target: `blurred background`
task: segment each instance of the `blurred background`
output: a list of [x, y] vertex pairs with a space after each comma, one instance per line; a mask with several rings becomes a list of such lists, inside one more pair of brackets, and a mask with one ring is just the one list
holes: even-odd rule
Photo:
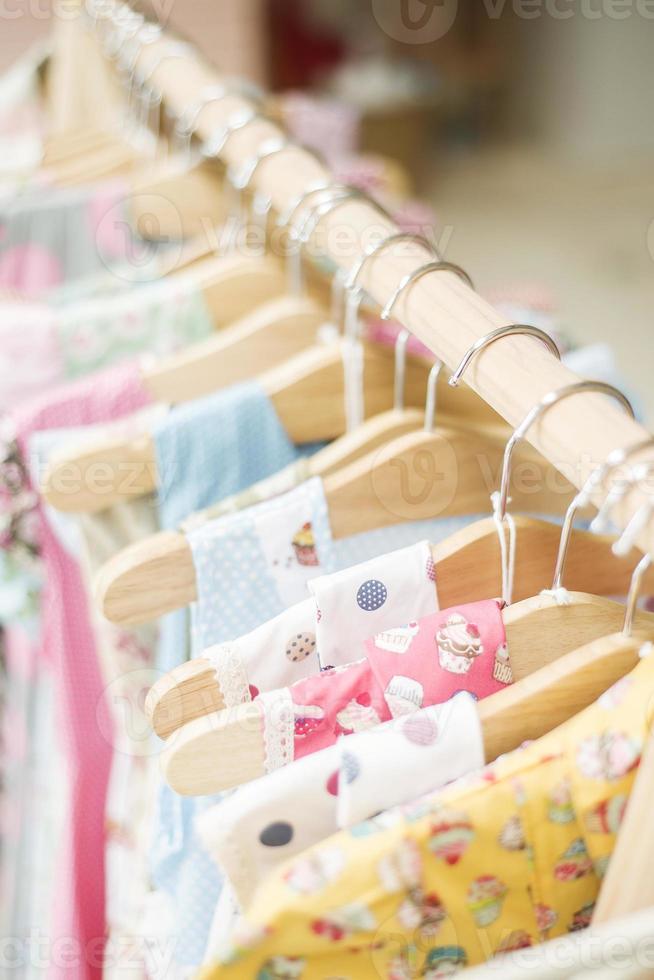
[[[615, 349], [619, 367], [638, 395], [650, 422], [654, 420], [654, 393], [650, 384], [654, 278], [654, 133], [651, 102], [654, 89], [654, 3], [649, 0], [239, 0], [238, 4], [193, 0], [159, 0], [148, 8], [153, 16], [195, 42], [224, 73], [246, 74], [283, 98], [283, 111], [294, 134], [328, 153], [371, 153], [371, 182], [375, 156], [399, 163], [414, 185], [410, 189], [435, 207], [439, 247], [450, 260], [462, 262], [483, 292], [498, 286], [556, 313], [564, 332], [579, 344], [606, 339]], [[45, 0], [4, 0], [0, 56], [3, 67], [50, 28], [52, 13]]]

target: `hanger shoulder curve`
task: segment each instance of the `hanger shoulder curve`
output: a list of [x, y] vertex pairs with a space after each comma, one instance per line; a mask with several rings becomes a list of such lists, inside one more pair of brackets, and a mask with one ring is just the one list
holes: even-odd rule
[[44, 499], [54, 508], [63, 512], [75, 512], [98, 513], [120, 500], [144, 496], [157, 489], [157, 461], [153, 439], [148, 435], [141, 435], [132, 439], [111, 439], [102, 441], [98, 446], [76, 451], [70, 456], [65, 453], [57, 454], [51, 459], [41, 482], [41, 492]]
[[[512, 685], [481, 701], [478, 710], [483, 730], [486, 761], [490, 762], [502, 754], [514, 750], [526, 741], [539, 738], [592, 704], [597, 698], [637, 665], [644, 635], [640, 630], [637, 635], [625, 637], [620, 633], [602, 636], [558, 658], [548, 665], [518, 680]], [[650, 631], [654, 625], [654, 617], [650, 624]]]
[[[617, 602], [588, 593], [569, 593], [569, 604], [561, 605], [551, 596], [535, 596], [505, 608], [504, 620], [514, 680], [518, 681], [557, 660], [563, 655], [591, 642], [620, 631], [624, 620], [624, 606]], [[649, 622], [654, 624], [654, 614], [647, 614]]]
[[257, 306], [285, 293], [287, 289], [286, 274], [280, 262], [269, 256], [214, 255], [200, 261], [192, 268], [173, 273], [173, 278], [192, 277], [192, 281], [200, 288], [214, 323], [216, 327], [225, 326], [239, 319]]
[[206, 795], [229, 789], [257, 778], [265, 773], [265, 748], [263, 734], [263, 711], [257, 700], [209, 714], [190, 722], [176, 732], [161, 754], [162, 771], [167, 782], [179, 795]]
[[155, 400], [177, 403], [206, 395], [223, 387], [245, 381], [290, 358], [313, 343], [318, 329], [327, 317], [324, 310], [310, 298], [281, 296], [267, 302], [210, 337], [180, 352], [169, 356], [144, 371], [144, 382]]
[[215, 681], [215, 671], [210, 661], [203, 657], [198, 657], [180, 665], [157, 680], [149, 690], [145, 703], [145, 713], [153, 729], [158, 736], [165, 740], [189, 722], [199, 717], [219, 711], [225, 707], [221, 689]]
[[[463, 427], [441, 415], [441, 424], [431, 432], [421, 429], [407, 433], [387, 443], [374, 454], [360, 459], [349, 468], [341, 470], [326, 482], [325, 491], [335, 539], [363, 531], [396, 523], [400, 520], [414, 521], [487, 512], [496, 469], [500, 466], [505, 442], [504, 428], [495, 426]], [[573, 493], [571, 486], [569, 493], [543, 493], [535, 497], [515, 494], [515, 509], [534, 508], [543, 512], [563, 513]], [[529, 446], [520, 446], [521, 462], [546, 467], [543, 459]]]
[[[137, 625], [188, 604], [197, 598], [195, 572], [191, 551], [184, 535], [169, 531], [164, 531], [127, 547], [109, 560], [98, 572], [94, 581], [94, 598], [103, 616], [110, 621], [126, 625]], [[144, 597], [147, 597], [147, 617], [143, 616]]]
[[420, 428], [424, 420], [424, 413], [417, 408], [401, 409], [393, 408], [367, 419], [359, 426], [330, 443], [311, 457], [310, 463], [312, 475], [326, 478], [375, 449], [379, 449], [390, 440]]
[[[438, 572], [439, 601], [444, 608], [501, 594], [501, 560], [499, 538], [493, 518], [484, 518], [458, 530], [434, 546], [433, 555]], [[634, 561], [632, 556], [618, 557], [612, 553], [615, 537], [575, 529], [572, 533], [566, 566], [566, 581], [571, 591], [607, 596], [627, 595], [630, 585]], [[516, 574], [513, 593], [515, 602], [539, 595], [541, 591], [550, 587], [559, 546], [561, 530], [558, 524], [521, 515], [513, 515], [516, 531]], [[654, 591], [654, 568], [645, 572], [644, 588]]]

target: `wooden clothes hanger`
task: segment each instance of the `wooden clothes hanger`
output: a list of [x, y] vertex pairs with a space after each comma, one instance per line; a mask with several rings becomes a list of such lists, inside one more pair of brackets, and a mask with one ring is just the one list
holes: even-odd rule
[[[440, 455], [447, 451], [440, 475], [454, 474], [454, 479], [434, 480], [434, 470], [428, 472], [430, 492], [411, 500], [398, 476], [409, 463], [397, 454], [395, 442], [374, 451], [341, 469], [331, 470], [334, 461], [328, 456], [324, 470], [321, 453], [314, 458], [314, 475], [322, 475], [333, 536], [337, 539], [364, 530], [396, 523], [403, 519], [417, 520], [456, 514], [479, 512], [487, 506], [488, 486], [479, 468], [480, 456], [488, 462], [492, 471], [502, 457], [503, 432], [440, 428]], [[103, 567], [96, 578], [96, 600], [107, 619], [127, 625], [144, 622], [192, 602], [197, 596], [193, 558], [184, 535], [164, 531], [121, 552]], [[485, 519], [438, 545], [434, 557], [440, 583], [441, 604], [445, 606], [506, 592], [506, 575], [499, 580], [499, 562], [489, 562], [489, 555], [498, 553], [497, 524]], [[559, 531], [544, 522], [525, 518], [520, 521], [520, 543], [528, 556], [520, 598], [537, 594], [548, 581], [552, 555], [556, 554]], [[589, 582], [586, 557], [593, 556], [592, 568], [604, 570], [598, 577], [598, 587], [612, 595], [624, 593], [626, 568], [608, 560], [612, 540], [573, 532], [577, 546], [569, 578], [577, 590]], [[81, 475], [83, 484], [91, 486], [84, 476], [94, 464], [110, 460], [106, 453], [102, 458], [76, 458], [73, 471], [62, 465], [55, 474], [59, 488], [65, 492], [69, 471]], [[525, 509], [556, 510], [569, 501], [560, 493], [548, 493], [535, 498], [531, 493], [521, 501]], [[511, 457], [523, 434], [519, 430], [505, 447], [502, 486], [506, 495]], [[144, 466], [142, 456], [135, 464], [139, 474], [151, 474], [156, 466], [153, 450]], [[510, 326], [494, 332], [492, 340], [514, 332], [533, 332], [533, 328]], [[567, 394], [590, 389], [612, 394], [614, 390], [588, 381]], [[433, 465], [434, 435], [430, 433], [425, 460]], [[47, 495], [51, 481], [46, 480], [45, 498], [54, 501], [66, 494]], [[98, 506], [98, 494], [92, 494], [88, 504]], [[70, 500], [62, 503], [72, 509]], [[340, 467], [342, 455], [335, 462]]]
[[[574, 634], [575, 643], [588, 642], [613, 631], [620, 608], [589, 591], [615, 595], [626, 592], [631, 572], [626, 553], [618, 560], [611, 556], [613, 539], [572, 530], [575, 513], [589, 502], [591, 493], [616, 465], [652, 441], [613, 454], [592, 475], [568, 508], [561, 537], [553, 525], [527, 518], [512, 519], [517, 551], [511, 558], [514, 565], [520, 547], [521, 589], [518, 604], [507, 609], [504, 619], [525, 652], [516, 666], [516, 677], [533, 672], [547, 662], [537, 639], [544, 634], [551, 640], [549, 659], [564, 652], [562, 645]], [[475, 523], [432, 548], [441, 609], [501, 593], [511, 599], [514, 585], [507, 587], [507, 579], [514, 576], [502, 559], [497, 518]], [[163, 738], [187, 723], [225, 706], [210, 661], [200, 657], [175, 669], [154, 686], [148, 696], [148, 714], [155, 730]], [[624, 405], [629, 405], [620, 393], [594, 382], [585, 382], [548, 396], [533, 410], [507, 443], [501, 481], [501, 521], [505, 520], [512, 454], [532, 422], [558, 400], [589, 389], [615, 395]], [[566, 606], [561, 606], [561, 579], [571, 539], [575, 539], [574, 564], [575, 588], [585, 590], [565, 594]], [[129, 570], [122, 568], [112, 583], [115, 592], [101, 592], [106, 616], [108, 601], [134, 594], [128, 585]], [[188, 567], [188, 576], [183, 584], [187, 596], [195, 596], [195, 582], [191, 552], [186, 546], [185, 561], [179, 548], [177, 568]], [[554, 565], [556, 555], [554, 588], [539, 596], [544, 586], [543, 569]], [[468, 352], [453, 377], [456, 384], [475, 352]], [[511, 332], [520, 332], [520, 327], [507, 327], [494, 332], [492, 340]], [[126, 577], [121, 589], [115, 587], [122, 574]], [[98, 592], [102, 591], [102, 579], [98, 578]]]
[[[484, 536], [468, 535], [470, 528], [464, 528], [441, 543], [430, 546], [435, 567], [438, 597], [441, 608], [448, 608], [498, 595], [502, 588], [500, 548], [495, 523], [489, 518]], [[210, 660], [200, 655], [174, 668], [152, 686], [147, 696], [146, 711], [155, 733], [164, 740], [188, 722], [224, 708], [223, 695]], [[614, 539], [580, 531], [573, 534], [574, 545], [569, 561], [569, 581], [583, 594], [594, 588], [601, 594], [623, 594], [628, 591], [633, 565], [626, 557], [616, 559], [616, 572], [607, 576], [608, 560]], [[543, 573], [543, 565], [553, 566], [559, 545], [560, 528], [541, 521], [538, 539], [532, 528], [526, 535], [529, 518], [514, 517], [517, 529], [516, 565], [521, 571], [515, 586], [515, 600], [531, 598], [551, 581]], [[183, 543], [177, 554], [179, 567], [185, 568], [190, 558], [192, 576], [171, 581], [162, 577], [162, 573], [173, 574], [174, 563], [167, 557], [158, 564], [156, 554], [152, 555], [149, 579], [154, 595], [153, 600], [162, 610], [171, 611], [165, 603], [166, 589], [179, 595], [186, 589], [187, 604], [197, 598], [192, 557], [184, 538], [179, 535]], [[614, 630], [622, 608], [611, 605], [606, 614], [601, 603], [590, 600], [577, 615], [589, 620], [598, 616], [597, 635]], [[127, 571], [122, 582], [118, 572], [113, 572], [123, 589], [103, 593], [102, 571], [96, 581], [95, 589], [104, 599], [103, 615], [113, 610], [105, 608], [110, 601], [120, 604], [121, 613], [128, 609], [133, 591]], [[528, 619], [523, 626], [518, 619], [514, 636], [520, 636], [521, 647], [528, 648], [532, 626]], [[548, 616], [560, 621], [558, 607], [550, 601], [532, 600], [537, 609], [549, 610]], [[654, 570], [648, 569], [645, 578], [646, 588], [654, 589]], [[505, 609], [505, 622], [511, 623], [512, 606]], [[139, 618], [140, 606], [133, 601], [134, 616]], [[530, 663], [525, 653], [523, 671], [528, 672]], [[519, 663], [515, 669], [516, 679], [522, 676]], [[123, 553], [109, 564], [129, 557]], [[540, 619], [535, 629], [541, 630]], [[614, 592], [615, 583], [621, 586]]]
[[[643, 556], [634, 571], [621, 631], [602, 635], [533, 672], [481, 702], [478, 710], [484, 727], [486, 760], [490, 761], [530, 740], [539, 738], [592, 704], [609, 688], [637, 666], [645, 644], [654, 639], [654, 616], [643, 613], [637, 631], [634, 626], [637, 597], [652, 564], [651, 556]], [[621, 914], [632, 909], [622, 908], [615, 914]]]
[[[553, 640], [551, 649], [561, 652], [560, 636], [567, 637], [572, 629], [588, 641], [614, 631], [621, 608], [598, 597], [604, 595], [621, 595], [633, 590], [630, 548], [621, 549], [612, 538], [573, 530], [574, 515], [588, 504], [592, 491], [629, 456], [654, 442], [651, 438], [628, 449], [610, 455], [608, 461], [593, 472], [586, 485], [569, 506], [560, 536], [557, 526], [523, 517], [514, 518], [516, 537], [515, 563], [521, 570], [518, 585], [511, 590], [520, 601], [505, 611], [505, 621], [525, 652], [514, 669], [517, 680], [542, 666], [544, 662], [537, 640], [541, 630]], [[491, 518], [466, 527], [432, 548], [440, 607], [448, 608], [504, 592], [506, 571], [502, 563], [496, 522]], [[210, 661], [200, 656], [175, 668], [153, 686], [148, 695], [146, 709], [153, 728], [163, 739], [190, 721], [224, 708], [224, 700]], [[176, 567], [181, 577], [169, 589], [185, 590], [188, 603], [196, 598], [194, 567], [188, 545], [178, 546]], [[112, 581], [113, 591], [102, 592], [101, 577], [97, 583], [107, 617], [112, 618], [107, 602], [123, 600], [125, 610], [134, 593], [128, 569], [121, 570]], [[554, 598], [561, 595], [565, 562], [576, 593], [566, 593], [566, 607], [562, 607]], [[645, 575], [648, 588], [654, 587], [654, 576], [648, 565], [638, 577], [637, 589]], [[555, 568], [553, 588], [540, 595], [546, 584], [545, 569]], [[148, 579], [157, 581], [159, 569], [153, 565]], [[568, 554], [571, 541], [574, 545], [571, 559]]]
[[[157, 485], [155, 444], [149, 434], [133, 439], [106, 440], [99, 445], [68, 455], [64, 452], [55, 455], [43, 479], [41, 489], [45, 499], [57, 509], [68, 512], [99, 512], [119, 501], [145, 495], [155, 490]], [[290, 439], [297, 444], [332, 440], [346, 431], [343, 370], [344, 351], [340, 343], [329, 343], [307, 349], [283, 364], [258, 377], [258, 382], [270, 399]], [[372, 416], [384, 411], [392, 400], [393, 351], [363, 342], [366, 412]], [[417, 358], [409, 363], [410, 400], [416, 405], [423, 399], [430, 366]], [[103, 470], [102, 493], [98, 493], [95, 476], [99, 464]], [[70, 474], [75, 474], [73, 487]]]
[[[597, 604], [595, 617], [591, 614], [578, 615], [581, 607], [573, 603], [567, 631], [560, 631], [556, 622], [556, 637], [550, 628], [548, 607], [525, 628], [524, 616], [516, 618], [511, 607], [504, 610], [503, 615], [512, 670], [518, 683], [492, 697], [499, 699], [488, 706], [483, 701], [479, 706], [486, 756], [490, 760], [522, 744], [526, 729], [544, 734], [553, 728], [551, 718], [570, 717], [579, 701], [584, 708], [596, 698], [582, 695], [579, 685], [569, 683], [569, 669], [558, 669], [558, 658], [576, 657], [575, 647], [580, 635], [599, 636], [608, 623], [611, 630], [618, 629], [624, 618], [624, 608], [619, 604], [603, 600]], [[264, 775], [266, 752], [263, 730], [263, 707], [260, 700], [206, 714], [185, 724], [170, 737], [161, 758], [164, 775], [170, 786], [181, 795], [204, 795], [223, 791]], [[522, 678], [532, 681], [534, 671], [547, 680], [546, 695], [559, 696], [562, 700], [551, 709], [550, 698], [542, 695], [542, 686], [535, 681], [527, 688], [531, 698], [526, 699]], [[654, 635], [654, 614], [643, 614], [648, 635]], [[616, 672], [604, 669], [598, 683]], [[530, 714], [524, 719], [527, 701], [530, 706]], [[515, 688], [522, 693], [511, 700]], [[590, 685], [590, 691], [598, 690], [596, 683]]]
[[[637, 665], [645, 641], [654, 638], [654, 614], [643, 614], [637, 633], [633, 630], [637, 599], [653, 561], [649, 555], [641, 559], [632, 574], [626, 608], [608, 600], [584, 601], [576, 595], [566, 607], [567, 621], [563, 631], [552, 600], [527, 617], [518, 606], [506, 607], [503, 614], [514, 684], [481, 702], [478, 708], [483, 733], [485, 758], [489, 761], [543, 735], [593, 703], [608, 688]], [[265, 774], [265, 749], [262, 706], [255, 701], [232, 708], [207, 712], [174, 731], [162, 759], [166, 780], [181, 795], [201, 795], [227, 789]], [[559, 553], [568, 552], [570, 525], [565, 526]], [[162, 703], [154, 705], [151, 692], [146, 709], [151, 720]], [[631, 910], [620, 906], [617, 915]], [[168, 708], [174, 704], [168, 691]], [[576, 645], [583, 635], [584, 645]], [[621, 623], [622, 631], [614, 633]]]
[[[260, 383], [271, 399], [285, 429], [296, 444], [334, 439], [345, 431], [346, 420], [343, 408], [344, 369], [349, 352], [338, 343], [309, 346], [309, 333], [298, 338], [297, 325], [313, 327], [325, 318], [320, 308], [302, 300], [294, 308], [287, 298], [231, 327], [219, 338], [214, 338], [145, 372], [143, 379], [155, 400], [178, 401], [184, 397], [197, 397], [203, 393], [199, 383], [203, 377], [212, 391], [250, 377], [256, 363], [274, 364], [284, 351], [305, 347], [296, 357], [280, 363], [260, 377]], [[69, 458], [64, 454], [53, 458], [42, 485], [45, 498], [58, 510], [92, 512], [102, 510], [123, 498], [147, 494], [157, 488], [156, 457], [153, 439], [145, 436], [134, 439], [109, 441]], [[366, 412], [374, 417], [387, 407], [391, 388], [391, 364], [388, 351], [371, 343], [361, 347]], [[289, 222], [308, 197], [327, 190], [331, 199], [318, 201], [318, 212], [309, 216], [314, 220], [353, 197], [366, 197], [359, 189], [326, 187], [322, 184], [304, 192], [278, 224], [295, 229]], [[411, 392], [418, 399], [426, 381], [426, 366], [417, 359], [412, 362]], [[113, 484], [105, 480], [101, 496], [90, 477], [100, 463], [114, 471]], [[291, 278], [294, 289], [302, 290], [301, 267], [296, 264]], [[272, 355], [259, 348], [263, 340], [274, 345], [280, 337], [279, 350]], [[260, 161], [282, 148], [277, 146], [258, 156], [250, 170], [250, 177]], [[300, 244], [311, 233], [304, 224], [298, 233]], [[76, 492], [71, 493], [69, 474], [76, 472]], [[260, 287], [262, 276], [255, 266], [250, 270]], [[353, 456], [348, 448], [346, 459]], [[393, 431], [403, 431], [396, 424]], [[236, 262], [242, 270], [242, 259]]]

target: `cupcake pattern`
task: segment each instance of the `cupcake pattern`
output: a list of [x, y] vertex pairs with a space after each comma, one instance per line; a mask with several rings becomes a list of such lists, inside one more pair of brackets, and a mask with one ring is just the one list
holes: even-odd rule
[[388, 682], [384, 694], [384, 698], [389, 709], [391, 717], [395, 718], [415, 712], [423, 706], [424, 690], [421, 683], [413, 678], [397, 675]]
[[446, 916], [445, 908], [436, 893], [425, 893], [421, 887], [417, 887], [410, 890], [398, 909], [397, 916], [399, 922], [402, 927], [410, 931], [418, 930], [422, 937], [427, 938], [435, 936]]
[[370, 699], [364, 694], [348, 702], [346, 706], [337, 713], [336, 718], [338, 730], [338, 734], [350, 734], [363, 731], [379, 724], [381, 720], [377, 712], [370, 704]]
[[464, 616], [457, 612], [449, 616], [444, 626], [439, 629], [435, 636], [440, 666], [445, 670], [455, 674], [467, 674], [475, 659], [481, 655], [484, 651], [480, 636], [480, 630], [474, 623], [468, 622]]
[[556, 879], [562, 882], [569, 882], [577, 880], [593, 873], [593, 864], [583, 839], [579, 837], [569, 846], [555, 866], [554, 873]]
[[419, 633], [419, 624], [413, 621], [406, 626], [380, 633], [374, 637], [374, 644], [378, 649], [400, 654], [406, 653], [410, 646], [412, 639]]
[[613, 781], [619, 780], [633, 770], [639, 763], [642, 745], [642, 741], [629, 737], [626, 733], [606, 731], [598, 735], [592, 735], [581, 742], [577, 750], [577, 764], [582, 775], [590, 779]]
[[573, 807], [569, 780], [565, 779], [561, 783], [557, 784], [549, 795], [548, 802], [548, 819], [554, 823], [566, 824], [575, 819], [575, 815]]
[[502, 643], [496, 650], [493, 671], [493, 676], [495, 680], [502, 684], [508, 685], [513, 683], [513, 676], [509, 658], [509, 651], [506, 643]]
[[[286, 922], [293, 921], [295, 954], [309, 956], [311, 976], [358, 977], [359, 964], [372, 962], [379, 978], [445, 977], [489, 959], [588, 928], [601, 885], [600, 876], [612, 854], [615, 834], [623, 819], [640, 745], [648, 733], [654, 677], [654, 659], [640, 661], [625, 697], [609, 709], [596, 703], [567, 726], [485, 768], [482, 774], [416, 798], [412, 803], [385, 812], [309, 851], [315, 858], [337, 845], [345, 851], [345, 865], [318, 897], [288, 901], [286, 883], [257, 896], [264, 923], [279, 931], [253, 965], [275, 952], [282, 952]], [[339, 941], [338, 949], [311, 931], [311, 921], [333, 918], [333, 910], [355, 891], [379, 926]], [[264, 901], [278, 904], [275, 915], [266, 917]], [[305, 886], [312, 876], [305, 871], [299, 883]]]
[[588, 832], [598, 834], [617, 834], [619, 830], [628, 800], [625, 794], [617, 794], [616, 796], [608, 798], [602, 801], [586, 813], [585, 822]]
[[510, 851], [518, 851], [526, 849], [526, 843], [522, 823], [520, 816], [516, 814], [509, 819], [505, 824], [498, 838], [500, 846], [504, 849]]
[[293, 537], [292, 541], [292, 545], [295, 556], [298, 563], [303, 566], [317, 566], [320, 564], [316, 546], [312, 523], [306, 521]]
[[500, 916], [503, 903], [507, 893], [507, 887], [501, 880], [493, 875], [484, 875], [474, 880], [467, 891], [467, 904], [477, 926], [481, 928], [487, 927], [494, 923]]
[[428, 842], [429, 848], [435, 856], [449, 865], [456, 865], [462, 858], [474, 837], [474, 829], [468, 817], [462, 813], [450, 813], [443, 816], [432, 826]]
[[436, 947], [430, 950], [427, 954], [421, 976], [426, 980], [445, 980], [467, 967], [468, 959], [465, 949], [458, 945]]
[[300, 980], [306, 964], [304, 959], [281, 956], [277, 956], [269, 958], [265, 961], [256, 976], [256, 980]]

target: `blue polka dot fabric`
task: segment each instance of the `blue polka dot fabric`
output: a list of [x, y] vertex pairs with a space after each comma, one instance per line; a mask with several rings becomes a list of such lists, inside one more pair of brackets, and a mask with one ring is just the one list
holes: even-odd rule
[[366, 611], [375, 611], [381, 608], [384, 604], [388, 596], [387, 590], [384, 584], [377, 580], [373, 579], [365, 582], [361, 585], [357, 593], [357, 602], [360, 608]]

